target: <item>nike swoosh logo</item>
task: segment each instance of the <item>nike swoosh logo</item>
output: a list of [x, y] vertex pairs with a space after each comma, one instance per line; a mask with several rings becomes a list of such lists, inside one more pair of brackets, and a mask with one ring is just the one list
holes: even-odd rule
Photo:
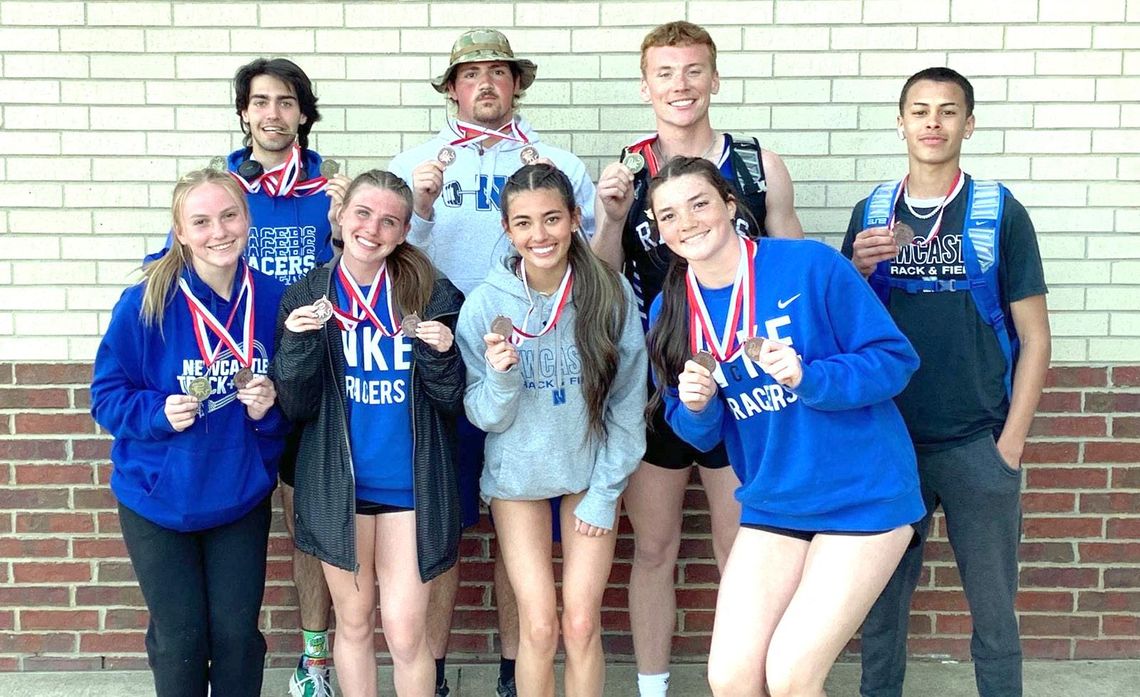
[[778, 309], [784, 309], [794, 301], [802, 295], [799, 293], [786, 300], [781, 301], [777, 301]]

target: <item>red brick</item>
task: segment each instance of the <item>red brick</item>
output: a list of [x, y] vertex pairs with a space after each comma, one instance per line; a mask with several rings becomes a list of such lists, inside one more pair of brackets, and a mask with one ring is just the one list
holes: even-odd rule
[[44, 563], [36, 563], [12, 563], [14, 580], [18, 583], [59, 583], [91, 581], [91, 567], [89, 563], [81, 562], [66, 563], [62, 562]]
[[105, 607], [110, 606], [144, 607], [145, 603], [139, 587], [133, 584], [121, 586], [78, 586], [75, 590], [75, 606]]
[[1057, 637], [1098, 636], [1100, 629], [1100, 622], [1097, 616], [1053, 615], [1043, 615], [1023, 614], [1020, 618], [1020, 630], [1022, 635], [1042, 637]]
[[96, 514], [97, 527], [97, 531], [101, 534], [121, 533], [121, 527], [117, 512], [101, 512]]
[[149, 619], [149, 614], [146, 610], [126, 609], [112, 609], [106, 609], [104, 620], [106, 630], [138, 629], [146, 629]]
[[1039, 416], [1033, 421], [1030, 433], [1030, 437], [1057, 437], [1068, 436], [1072, 437], [1089, 436], [1107, 436], [1107, 418], [1100, 416], [1063, 416], [1051, 417]]
[[56, 463], [48, 465], [41, 464], [33, 465], [15, 465], [15, 482], [21, 485], [44, 484], [94, 484], [94, 471], [91, 465], [71, 465]]
[[73, 495], [74, 509], [79, 510], [98, 510], [117, 509], [118, 504], [116, 498], [109, 488], [101, 487], [97, 488], [75, 488]]
[[0, 607], [67, 606], [70, 602], [68, 589], [64, 587], [33, 586], [11, 587], [0, 585]]
[[697, 563], [689, 562], [684, 564], [683, 569], [683, 583], [688, 584], [718, 584], [720, 575], [716, 563], [711, 561], [707, 563]]
[[1115, 386], [1140, 386], [1140, 366], [1131, 365], [1133, 366], [1116, 366], [1112, 368], [1111, 377], [1111, 384]]
[[15, 529], [21, 533], [90, 533], [96, 531], [92, 515], [88, 513], [52, 513], [38, 512], [36, 513], [17, 513]]
[[1117, 568], [1104, 570], [1104, 585], [1105, 589], [1118, 588], [1140, 588], [1140, 568]]
[[[128, 670], [143, 671], [149, 669], [148, 660], [145, 656], [136, 657], [114, 656], [102, 656], [103, 670]], [[293, 660], [287, 663], [290, 666], [295, 666], [296, 662], [296, 652], [293, 652], [288, 655]], [[287, 664], [283, 664], [275, 667], [285, 667]]]
[[90, 394], [90, 389], [85, 387], [79, 388], [71, 388], [70, 391], [72, 395], [72, 407], [90, 412], [91, 403]]
[[1107, 522], [1107, 535], [1108, 539], [1125, 540], [1140, 539], [1140, 518], [1110, 518]]
[[939, 566], [933, 568], [934, 580], [933, 585], [937, 588], [961, 588], [962, 585], [960, 573], [954, 564], [949, 566]]
[[75, 635], [63, 633], [35, 633], [22, 632], [18, 633], [0, 633], [0, 653], [72, 653], [75, 648]]
[[1029, 567], [1021, 569], [1020, 578], [1020, 586], [1028, 588], [1095, 588], [1099, 583], [1099, 570], [1092, 568], [1055, 567]]
[[0, 538], [0, 558], [17, 558], [24, 557], [47, 558], [60, 558], [69, 557], [67, 541], [62, 539], [28, 538], [22, 537], [20, 538]]
[[60, 388], [0, 388], [0, 409], [29, 409], [66, 408], [70, 406], [68, 390]]
[[66, 443], [61, 440], [43, 440], [7, 438], [0, 440], [0, 461], [34, 461], [41, 460], [62, 461], [66, 460]]
[[72, 442], [73, 461], [102, 461], [110, 459], [110, 450], [112, 441], [109, 437], [102, 439], [77, 439]]
[[1065, 542], [1023, 542], [1019, 547], [1019, 556], [1022, 562], [1042, 562], [1065, 563], [1074, 561], [1075, 557], [1073, 543]]
[[1069, 513], [1076, 512], [1076, 495], [1072, 493], [1048, 492], [1038, 492], [1030, 491], [1022, 494], [1022, 511], [1033, 513]]
[[1104, 611], [1140, 613], [1140, 592], [1118, 591], [1083, 591], [1078, 594], [1077, 607], [1078, 612], [1091, 612]]
[[14, 365], [11, 363], [0, 363], [0, 384], [9, 385], [13, 383], [14, 379]]
[[921, 614], [911, 614], [908, 619], [908, 633], [914, 635], [930, 635], [933, 631], [933, 618], [929, 615]]
[[1122, 412], [1131, 413], [1140, 412], [1140, 393], [1108, 392], [1087, 392], [1084, 398], [1084, 411], [1088, 413], [1118, 413]]
[[1140, 438], [1140, 417], [1135, 417], [1113, 416], [1112, 423], [1112, 436], [1119, 438]]
[[1023, 654], [1027, 658], [1061, 660], [1072, 658], [1071, 639], [1047, 639], [1022, 637], [1021, 641]]
[[1140, 442], [1087, 442], [1085, 445], [1084, 462], [1091, 463], [1100, 462], [1119, 463], [1140, 463]]
[[1140, 634], [1140, 617], [1136, 616], [1118, 615], [1104, 615], [1102, 619], [1103, 634], [1107, 636], [1121, 636], [1134, 637]]
[[1082, 397], [1080, 392], [1045, 392], [1041, 396], [1038, 406], [1038, 413], [1078, 413], [1082, 411], [1081, 407]]
[[72, 553], [75, 558], [95, 558], [104, 559], [127, 558], [128, 554], [124, 541], [120, 538], [73, 538], [72, 543]]
[[711, 632], [715, 619], [715, 611], [711, 610], [686, 610], [683, 614], [682, 625], [678, 627], [678, 630], [689, 632]]
[[1112, 467], [1111, 474], [1112, 488], [1117, 489], [1140, 489], [1140, 467]]
[[102, 657], [54, 656], [25, 656], [22, 662], [22, 669], [26, 671], [45, 672], [88, 671], [101, 670], [103, 666]]
[[969, 611], [964, 595], [961, 591], [941, 591], [919, 590], [914, 595], [912, 606], [912, 611], [941, 611], [962, 612]]
[[1073, 657], [1077, 659], [1132, 659], [1140, 657], [1140, 639], [1134, 638], [1130, 639], [1077, 639]]
[[45, 434], [87, 434], [95, 432], [95, 426], [89, 415], [72, 413], [29, 413], [15, 415], [15, 433], [32, 435]]
[[89, 385], [92, 377], [92, 364], [78, 363], [57, 364], [35, 363], [25, 363], [15, 365], [15, 378], [17, 384], [76, 384]]
[[1078, 459], [1078, 444], [1073, 442], [1035, 442], [1031, 441], [1026, 444], [1023, 454], [1023, 463], [1035, 464], [1040, 463], [1076, 463]]
[[134, 573], [133, 567], [129, 561], [99, 561], [97, 565], [96, 581], [103, 583], [126, 582], [136, 582], [137, 578]]
[[145, 651], [145, 634], [141, 632], [129, 632], [121, 631], [96, 634], [86, 634], [80, 635], [80, 642], [79, 651], [85, 653], [102, 653], [110, 651], [120, 652]]
[[56, 630], [99, 631], [99, 621], [98, 612], [94, 610], [21, 610], [20, 615], [21, 627], [22, 631], [35, 630]]
[[1047, 372], [1045, 388], [1060, 387], [1105, 387], [1108, 383], [1108, 370], [1103, 367], [1092, 367], [1075, 366], [1071, 367], [1053, 367]]
[[1100, 538], [1103, 524], [1102, 518], [1052, 517], [1026, 517], [1023, 522], [1024, 537], [1029, 540], [1077, 538]]
[[1075, 605], [1075, 593], [1071, 591], [1049, 590], [1031, 590], [1027, 589], [1019, 591], [1016, 600], [1017, 610], [1024, 612], [1032, 611], [1037, 612], [1072, 612]]
[[[674, 656], [707, 656], [712, 638], [708, 635], [674, 635], [672, 643], [672, 652]], [[612, 648], [610, 655], [620, 655], [629, 656], [633, 655], [632, 644], [632, 637], [627, 635], [616, 635], [612, 641], [606, 645]]]
[[63, 509], [68, 507], [68, 490], [56, 488], [49, 489], [45, 488], [14, 488], [12, 489], [0, 489], [0, 510], [43, 509]]
[[1134, 513], [1140, 510], [1140, 493], [1080, 493], [1079, 508], [1081, 513]]
[[1105, 564], [1122, 563], [1131, 564], [1140, 563], [1140, 543], [1080, 542], [1078, 546], [1081, 563], [1096, 563]]
[[970, 636], [972, 629], [972, 622], [969, 614], [939, 614], [935, 616], [935, 626], [937, 635], [964, 636]]

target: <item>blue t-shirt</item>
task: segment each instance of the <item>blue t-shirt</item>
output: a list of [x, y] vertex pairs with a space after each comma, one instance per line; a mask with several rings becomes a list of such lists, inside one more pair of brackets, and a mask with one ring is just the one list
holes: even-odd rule
[[[346, 414], [355, 480], [357, 500], [412, 508], [414, 503], [412, 474], [413, 440], [411, 409], [411, 380], [412, 344], [399, 333], [387, 338], [370, 321], [364, 320], [353, 329], [340, 331], [346, 364], [345, 376]], [[376, 304], [377, 314], [385, 324], [389, 321], [385, 289], [381, 288]], [[351, 303], [340, 281], [336, 282], [339, 307], [350, 308]], [[366, 297], [370, 287], [365, 286], [360, 288]]]

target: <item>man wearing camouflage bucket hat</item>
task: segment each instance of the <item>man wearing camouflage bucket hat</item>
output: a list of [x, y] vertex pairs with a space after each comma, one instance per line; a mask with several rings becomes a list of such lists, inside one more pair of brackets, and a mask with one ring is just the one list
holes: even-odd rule
[[[433, 138], [396, 156], [388, 168], [407, 181], [413, 192], [413, 213], [408, 240], [426, 251], [435, 265], [465, 294], [470, 293], [511, 249], [503, 230], [499, 194], [508, 177], [524, 165], [540, 161], [560, 168], [573, 184], [575, 200], [581, 209], [581, 229], [587, 237], [593, 234], [595, 188], [582, 161], [569, 152], [543, 142], [527, 121], [517, 114], [519, 99], [536, 78], [536, 63], [515, 56], [507, 37], [495, 29], [481, 28], [465, 31], [454, 43], [447, 68], [430, 82], [435, 90], [445, 96], [449, 111], [446, 124]], [[518, 607], [499, 554], [495, 566], [495, 589], [502, 653], [497, 693], [500, 697], [515, 697], [514, 666], [519, 644]], [[458, 565], [433, 582], [429, 612], [429, 642], [437, 664], [437, 695], [447, 695], [449, 691], [443, 671], [458, 581]], [[465, 529], [479, 522], [479, 478], [483, 463], [484, 433], [460, 418], [458, 475]]]

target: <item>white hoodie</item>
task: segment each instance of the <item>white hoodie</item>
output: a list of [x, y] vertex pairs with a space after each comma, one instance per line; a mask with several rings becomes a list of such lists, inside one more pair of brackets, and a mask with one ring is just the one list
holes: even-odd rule
[[[408, 241], [425, 251], [438, 269], [466, 296], [485, 279], [489, 270], [509, 252], [510, 246], [503, 231], [499, 196], [506, 179], [523, 166], [519, 152], [528, 145], [535, 146], [540, 157], [548, 158], [567, 175], [573, 185], [575, 198], [582, 213], [582, 231], [588, 238], [593, 236], [595, 188], [582, 161], [571, 153], [541, 141], [539, 136], [521, 116], [515, 116], [516, 127], [529, 142], [502, 140], [487, 149], [475, 144], [452, 146], [456, 153], [456, 160], [445, 170], [443, 188], [433, 207], [433, 220], [425, 220], [413, 213]], [[436, 159], [440, 150], [459, 137], [448, 124], [430, 141], [400, 153], [390, 163], [388, 169], [411, 185], [412, 170], [425, 161]]]

